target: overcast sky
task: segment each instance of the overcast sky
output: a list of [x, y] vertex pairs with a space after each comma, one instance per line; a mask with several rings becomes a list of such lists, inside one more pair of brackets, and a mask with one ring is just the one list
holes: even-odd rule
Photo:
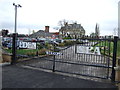
[[82, 25], [86, 31], [86, 34], [90, 34], [90, 33], [95, 31], [95, 27], [96, 23], [98, 23], [100, 27], [100, 34], [103, 35], [109, 35], [113, 34], [114, 30], [114, 28], [117, 28], [118, 26], [118, 1], [120, 0], [0, 0], [0, 30], [3, 29], [8, 29], [12, 34], [14, 31], [14, 16], [15, 18], [14, 11], [15, 13], [14, 9], [13, 2], [17, 4], [23, 5], [22, 6], [22, 8], [18, 8], [17, 28], [17, 32], [20, 33], [28, 34], [29, 32], [33, 30], [37, 31], [40, 30], [44, 30], [44, 26], [48, 25], [51, 27], [50, 30], [53, 31], [52, 28], [58, 26], [58, 21], [63, 20], [63, 19], [76, 21]]

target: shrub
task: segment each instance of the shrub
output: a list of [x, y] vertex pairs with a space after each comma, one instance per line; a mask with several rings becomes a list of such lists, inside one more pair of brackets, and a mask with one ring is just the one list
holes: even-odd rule
[[39, 56], [40, 55], [45, 55], [47, 50], [47, 49], [44, 48], [38, 51]]
[[57, 46], [64, 47], [65, 45], [65, 43], [61, 43]]
[[65, 37], [62, 39], [73, 39], [70, 37]]
[[26, 54], [29, 56], [35, 56], [36, 54], [36, 52], [27, 52]]
[[38, 44], [37, 45], [38, 49], [42, 49], [44, 47], [42, 45]]
[[64, 41], [64, 42], [59, 44], [59, 46], [63, 47], [64, 46], [68, 46], [73, 45], [77, 42], [75, 41]]
[[47, 47], [47, 49], [54, 49], [54, 46], [52, 44], [48, 44]]
[[65, 46], [73, 45], [75, 42], [76, 41], [66, 41], [65, 44]]

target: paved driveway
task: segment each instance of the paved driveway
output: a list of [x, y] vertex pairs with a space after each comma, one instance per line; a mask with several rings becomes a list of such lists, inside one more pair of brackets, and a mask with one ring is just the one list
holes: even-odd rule
[[44, 71], [30, 69], [24, 68], [20, 66], [16, 65], [11, 65], [13, 66], [5, 66], [3, 67], [2, 76], [3, 74], [2, 83], [2, 87], [5, 88], [108, 88], [112, 90], [117, 90], [117, 87], [110, 83], [104, 83], [92, 81], [82, 79], [71, 77], [60, 75], [54, 73], [42, 72]]

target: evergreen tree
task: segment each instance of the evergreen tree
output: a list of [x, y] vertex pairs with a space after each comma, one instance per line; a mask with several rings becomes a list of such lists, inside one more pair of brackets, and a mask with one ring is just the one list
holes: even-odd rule
[[95, 31], [96, 36], [100, 36], [100, 33], [99, 26], [96, 22]]

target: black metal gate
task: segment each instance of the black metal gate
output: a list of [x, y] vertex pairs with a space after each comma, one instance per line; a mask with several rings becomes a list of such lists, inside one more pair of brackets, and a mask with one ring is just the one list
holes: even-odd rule
[[[87, 76], [91, 77], [107, 79], [110, 78], [113, 80], [111, 81], [115, 81], [115, 72], [114, 68], [116, 64], [115, 62], [116, 62], [117, 44], [117, 37], [114, 37], [114, 39], [101, 38], [83, 37], [85, 38], [77, 39], [71, 41], [69, 40], [65, 42], [68, 44], [64, 45], [55, 45], [55, 43], [50, 44], [49, 48], [46, 48], [46, 55], [43, 57], [41, 57], [37, 58], [38, 62], [39, 63], [32, 63], [26, 64], [33, 67], [35, 67], [52, 70], [54, 72], [56, 71], [61, 72], [73, 74]], [[37, 42], [35, 43], [39, 43], [41, 42]]]
[[112, 67], [112, 59], [110, 54], [111, 54], [110, 52], [112, 48], [111, 49], [111, 44], [113, 44], [112, 40], [106, 39], [96, 39], [92, 38], [94, 39], [78, 39], [79, 41], [77, 45], [75, 42], [75, 44], [65, 49], [60, 51], [60, 52], [64, 54], [62, 55], [56, 55], [55, 58], [56, 65], [55, 70], [57, 71], [71, 73], [81, 75], [93, 77], [99, 78], [103, 78], [106, 79], [111, 77]]

